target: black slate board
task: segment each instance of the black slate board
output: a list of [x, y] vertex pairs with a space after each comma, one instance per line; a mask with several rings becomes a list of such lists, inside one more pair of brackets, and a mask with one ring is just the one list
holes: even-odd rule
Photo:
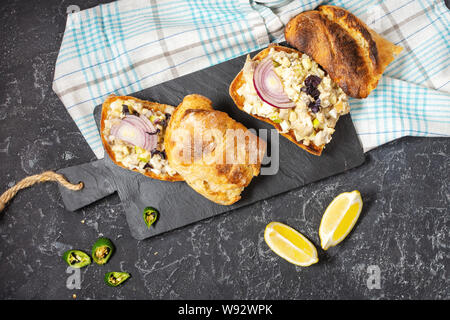
[[[257, 176], [242, 194], [242, 199], [230, 207], [217, 205], [198, 194], [183, 182], [169, 182], [154, 180], [115, 165], [108, 157], [94, 162], [59, 170], [63, 174], [72, 182], [82, 181], [86, 184], [83, 190], [75, 192], [59, 187], [66, 209], [74, 211], [117, 191], [123, 205], [132, 236], [139, 240], [147, 238], [256, 202], [342, 172], [360, 165], [364, 162], [364, 155], [349, 114], [339, 120], [332, 140], [320, 157], [312, 155], [301, 149], [283, 137], [276, 135], [277, 140], [279, 136], [279, 170], [277, 175]], [[228, 94], [228, 86], [245, 63], [245, 57], [243, 56], [215, 66], [181, 77], [139, 92], [132, 95], [139, 98], [177, 106], [187, 94], [195, 93], [201, 94], [211, 99], [215, 109], [227, 112], [231, 117], [242, 123], [248, 128], [259, 128], [273, 129], [270, 125], [256, 119], [238, 109]], [[143, 222], [142, 211], [146, 206], [156, 207], [160, 212], [160, 219], [149, 230]], [[97, 124], [100, 117], [101, 105], [95, 109]]]

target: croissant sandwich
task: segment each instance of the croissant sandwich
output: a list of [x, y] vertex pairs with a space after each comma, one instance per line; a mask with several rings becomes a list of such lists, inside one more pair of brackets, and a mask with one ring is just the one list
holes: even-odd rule
[[210, 100], [200, 95], [187, 95], [173, 114], [169, 122], [164, 143], [170, 167], [176, 170], [194, 190], [210, 200], [223, 205], [231, 205], [240, 199], [243, 190], [260, 171], [261, 162], [266, 149], [266, 143], [248, 130], [241, 124], [229, 117], [226, 113], [214, 110]]
[[261, 120], [271, 124], [284, 136], [300, 147], [315, 155], [320, 155], [324, 147], [331, 139], [336, 124], [340, 116], [349, 112], [348, 96], [337, 85], [321, 67], [308, 56], [294, 49], [276, 45], [270, 45], [269, 47], [261, 51], [252, 59], [248, 56], [242, 71], [236, 77], [231, 84], [229, 92], [238, 108]]
[[385, 69], [403, 49], [395, 45], [382, 37], [372, 30], [363, 22], [345, 9], [334, 6], [324, 5], [315, 10], [303, 12], [290, 20], [285, 29], [285, 37], [288, 43], [302, 52], [308, 55], [328, 72], [332, 80], [340, 86], [348, 96], [358, 98], [366, 98], [374, 88], [375, 89]]
[[114, 163], [126, 169], [132, 170], [143, 174], [151, 178], [169, 181], [179, 181], [184, 179], [169, 165], [164, 147], [164, 138], [167, 125], [175, 107], [163, 104], [141, 100], [130, 96], [119, 96], [111, 95], [105, 101], [102, 106], [101, 125], [100, 131], [102, 140], [105, 150]]

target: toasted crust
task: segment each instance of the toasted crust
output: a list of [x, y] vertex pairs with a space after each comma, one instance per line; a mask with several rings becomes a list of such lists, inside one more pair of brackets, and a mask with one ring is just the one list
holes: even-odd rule
[[315, 10], [303, 12], [290, 20], [285, 29], [285, 37], [288, 43], [302, 52], [306, 53], [329, 73], [331, 79], [341, 87], [345, 93], [352, 97], [359, 98], [366, 98], [374, 88], [375, 89], [386, 67], [394, 60], [395, 56], [401, 52], [402, 48], [381, 37], [355, 16], [346, 10], [335, 6], [324, 5]]
[[[297, 141], [294, 134], [293, 129], [286, 133], [281, 133], [282, 130], [280, 125], [267, 118], [252, 114], [252, 116], [260, 120], [268, 123], [275, 127], [279, 131], [281, 135], [285, 137], [298, 146], [303, 149], [314, 155], [320, 156], [325, 145], [320, 146], [316, 146], [311, 142], [308, 146], [303, 144], [302, 141]], [[229, 93], [238, 108], [243, 111], [245, 98], [236, 92], [245, 82], [242, 70], [235, 78], [231, 84], [229, 89]], [[262, 61], [269, 53], [271, 47], [278, 51], [284, 51], [288, 53], [293, 53], [295, 52], [300, 53], [294, 49], [276, 45], [269, 45], [269, 47], [263, 50], [256, 55], [252, 60], [257, 61]]]
[[[229, 117], [226, 113], [214, 110], [210, 100], [200, 95], [194, 94], [186, 96], [171, 117], [166, 131], [165, 148], [170, 166], [179, 172], [193, 189], [211, 201], [223, 205], [230, 205], [241, 199], [241, 192], [251, 181], [253, 177], [259, 174], [262, 159], [266, 149], [266, 143], [250, 132], [240, 123]], [[240, 149], [234, 144], [234, 140], [228, 140], [227, 135], [231, 130], [238, 130], [246, 134], [246, 145]], [[227, 162], [227, 157], [229, 150], [241, 160], [237, 163]], [[188, 155], [183, 154], [185, 150], [191, 151]], [[251, 156], [257, 156], [252, 160]]]
[[[106, 118], [107, 112], [111, 104], [117, 99], [132, 100], [139, 102], [143, 104], [144, 108], [151, 109], [163, 112], [168, 105], [138, 99], [134, 97], [128, 96], [122, 96], [110, 95], [104, 102], [102, 106], [101, 120], [100, 133], [104, 148], [106, 152], [114, 163], [119, 166], [130, 171], [131, 169], [125, 167], [121, 162], [117, 161], [113, 152], [110, 146], [107, 142], [103, 134], [105, 126], [104, 122]], [[171, 176], [166, 174], [162, 174], [158, 175], [153, 172], [149, 171], [142, 173], [135, 169], [131, 170], [137, 172], [138, 172], [148, 177], [155, 179], [167, 181], [183, 181], [184, 179], [178, 174]]]

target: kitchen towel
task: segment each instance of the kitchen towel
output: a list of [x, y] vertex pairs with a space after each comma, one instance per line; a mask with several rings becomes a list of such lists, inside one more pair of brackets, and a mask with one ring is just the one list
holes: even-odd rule
[[55, 69], [53, 89], [62, 101], [88, 143], [98, 158], [103, 158], [103, 149], [93, 116], [93, 110], [110, 94], [126, 95], [265, 47], [271, 42], [284, 41], [283, 31], [285, 24], [298, 13], [316, 8], [319, 4], [331, 4], [344, 7], [362, 19], [373, 29], [394, 43], [403, 47], [403, 51], [387, 69], [376, 90], [366, 99], [350, 99], [351, 115], [365, 151], [403, 136], [450, 136], [450, 12], [446, 7], [443, 0], [426, 1], [408, 0], [335, 0], [331, 1], [289, 0], [163, 0], [122, 0], [69, 14]]

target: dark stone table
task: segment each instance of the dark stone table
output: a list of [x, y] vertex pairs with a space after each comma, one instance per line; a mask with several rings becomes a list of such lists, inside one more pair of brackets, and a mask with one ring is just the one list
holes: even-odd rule
[[[65, 210], [55, 184], [47, 183], [21, 192], [0, 216], [0, 299], [72, 299], [75, 292], [77, 299], [180, 299], [184, 298], [299, 299], [323, 298], [328, 299], [410, 299], [450, 298], [449, 289], [449, 139], [407, 137], [368, 152], [366, 164], [354, 170], [198, 224], [141, 242], [131, 238], [118, 197], [114, 195], [75, 213]], [[94, 156], [60, 101], [51, 89], [54, 67], [65, 24], [67, 6], [79, 3], [82, 9], [94, 6], [96, 2], [75, 0], [27, 1], [2, 1], [0, 9], [2, 24], [0, 31], [1, 62], [0, 113], [0, 191], [7, 189], [25, 176], [94, 160]], [[296, 267], [279, 258], [267, 247], [263, 239], [264, 226], [272, 220], [282, 221], [302, 232], [319, 247], [318, 228], [323, 211], [335, 195], [355, 189], [360, 190], [364, 200], [364, 208], [356, 227], [344, 242], [326, 252], [319, 250], [320, 262], [308, 268]], [[88, 250], [99, 235], [110, 237], [117, 246], [117, 252], [106, 266], [90, 266], [81, 270], [81, 290], [68, 290], [66, 266], [60, 257], [64, 251], [73, 247]], [[131, 272], [132, 278], [123, 287], [109, 288], [103, 282], [103, 274], [111, 269]], [[370, 270], [380, 270], [380, 289], [369, 288]]]

